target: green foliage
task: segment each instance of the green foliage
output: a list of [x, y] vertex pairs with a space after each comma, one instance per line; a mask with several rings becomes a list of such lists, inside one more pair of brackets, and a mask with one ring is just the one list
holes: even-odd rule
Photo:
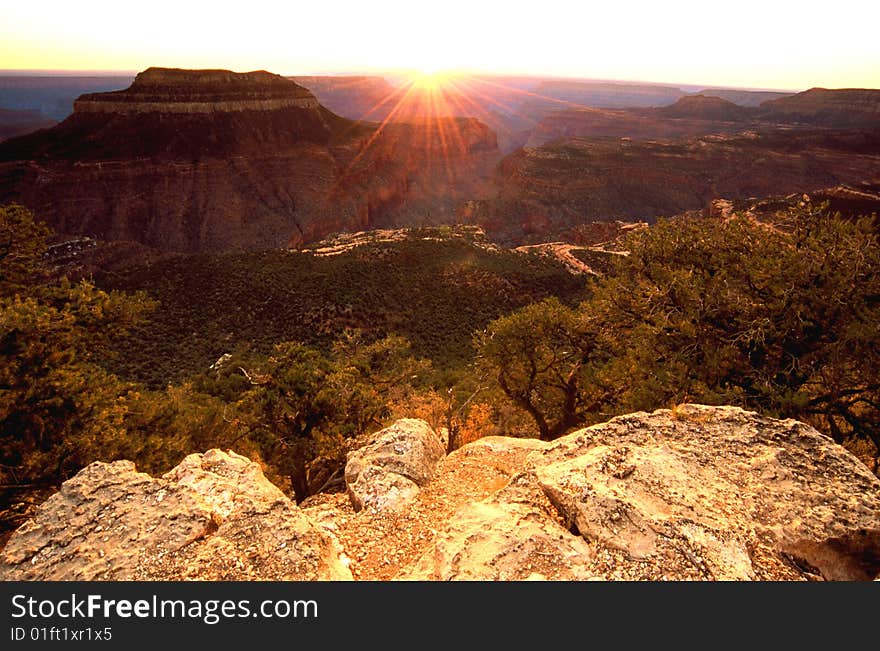
[[344, 436], [358, 435], [382, 424], [389, 414], [389, 400], [392, 395], [398, 396], [429, 380], [434, 373], [430, 362], [413, 358], [409, 342], [400, 336], [390, 336], [373, 343], [367, 343], [360, 331], [348, 330], [332, 347], [332, 356], [335, 366], [330, 382], [338, 403], [344, 407], [345, 419], [337, 419], [336, 432]]
[[[431, 369], [429, 365], [410, 356], [407, 342], [396, 336], [365, 345], [359, 333], [350, 332], [334, 346], [331, 355], [297, 342], [286, 342], [276, 345], [272, 354], [260, 369], [241, 370], [253, 388], [244, 395], [237, 405], [237, 413], [249, 427], [249, 436], [272, 471], [288, 479], [298, 502], [302, 500], [336, 477], [344, 464], [346, 438], [362, 434], [379, 425], [388, 416], [391, 392], [410, 385]], [[313, 470], [329, 468], [331, 475], [321, 477]], [[324, 464], [314, 464], [319, 458]]]
[[629, 238], [630, 254], [585, 307], [602, 320], [607, 335], [604, 340], [617, 360], [615, 380], [628, 379], [634, 387], [620, 403], [620, 409], [647, 408], [670, 401], [696, 400], [753, 407], [774, 415], [808, 418], [841, 440], [850, 434], [877, 439], [880, 411], [880, 251], [875, 228], [870, 220], [847, 221], [830, 217], [806, 204], [787, 217], [785, 230], [740, 217], [718, 222], [697, 219], [666, 221]]
[[276, 343], [296, 340], [326, 352], [347, 329], [361, 329], [364, 338], [373, 342], [393, 334], [408, 339], [416, 356], [430, 359], [437, 370], [459, 369], [472, 361], [472, 333], [497, 317], [551, 295], [573, 305], [585, 297], [586, 280], [571, 275], [561, 264], [544, 257], [481, 249], [459, 239], [427, 241], [417, 238], [364, 246], [328, 258], [287, 251], [240, 254], [180, 256], [96, 279], [104, 290], [147, 291], [161, 306], [133, 336], [117, 344], [117, 358], [107, 366], [121, 377], [157, 388], [184, 381], [204, 371], [224, 353], [269, 354]]
[[32, 284], [41, 271], [43, 257], [46, 250], [46, 240], [50, 232], [47, 227], [36, 222], [30, 212], [21, 205], [13, 204], [0, 207], [0, 295], [10, 296]]
[[772, 415], [805, 419], [863, 454], [868, 440], [880, 452], [880, 246], [873, 222], [835, 220], [807, 202], [771, 226], [747, 218], [663, 220], [628, 237], [626, 249], [587, 296], [587, 284], [547, 258], [486, 250], [458, 240], [385, 242], [325, 258], [290, 252], [170, 258], [91, 283], [44, 282], [45, 232], [21, 206], [0, 207], [0, 482], [5, 488], [56, 484], [93, 460], [132, 459], [144, 470], [161, 473], [189, 453], [216, 447], [232, 448], [262, 462], [270, 478], [289, 484], [298, 500], [338, 483], [351, 440], [402, 416], [421, 416], [450, 431], [450, 448], [490, 432], [558, 437], [576, 426], [635, 410], [657, 408], [686, 401], [742, 405]]
[[268, 367], [262, 372], [252, 371], [247, 375], [256, 388], [243, 398], [241, 409], [251, 421], [252, 436], [263, 456], [280, 475], [289, 477], [298, 502], [309, 495], [307, 463], [317, 455], [315, 430], [333, 419], [337, 405], [329, 382], [331, 371], [330, 362], [317, 351], [298, 343], [278, 344], [268, 362]]
[[127, 458], [135, 461], [140, 470], [153, 474], [161, 474], [179, 463], [185, 455], [195, 452], [203, 452], [211, 448], [232, 449], [240, 453], [258, 458], [256, 447], [248, 441], [243, 423], [235, 417], [234, 411], [228, 403], [219, 398], [197, 391], [189, 383], [179, 386], [170, 386], [160, 392], [134, 390], [128, 394], [125, 422]]
[[[121, 338], [136, 342], [143, 316], [156, 306], [145, 294], [100, 290], [88, 282], [44, 282], [45, 231], [25, 209], [15, 206], [0, 210], [0, 232], [7, 235], [0, 263], [3, 293], [0, 297], [0, 483], [5, 491], [0, 511], [28, 490], [59, 483], [92, 461], [125, 458], [135, 461], [142, 470], [160, 474], [187, 454], [215, 447], [231, 447], [264, 462], [270, 476], [288, 478], [299, 500], [337, 478], [344, 460], [346, 439], [376, 427], [390, 414], [391, 395], [405, 395], [411, 385], [425, 381], [431, 372], [430, 364], [412, 359], [407, 342], [399, 337], [366, 338], [356, 331], [344, 331], [322, 349], [291, 342], [277, 344], [268, 359], [246, 340], [228, 348], [235, 352], [218, 359], [190, 382], [151, 391], [117, 379], [106, 366], [124, 363], [131, 351], [118, 343]], [[176, 323], [176, 336], [189, 337], [185, 324]], [[173, 360], [178, 352], [171, 346], [163, 352]], [[142, 360], [161, 367], [162, 357]], [[280, 333], [270, 327], [270, 337]], [[194, 305], [185, 306], [191, 316]]]
[[87, 282], [44, 285], [33, 282], [39, 277], [46, 230], [34, 223], [31, 214], [17, 206], [0, 209], [0, 230], [11, 244], [0, 262], [0, 276], [5, 280], [0, 298], [0, 484], [9, 487], [59, 482], [94, 459], [113, 459], [128, 451], [124, 423], [130, 391], [91, 359], [94, 352], [125, 331], [151, 304], [145, 297], [102, 292]]
[[110, 374], [87, 361], [87, 330], [78, 325], [74, 314], [48, 306], [35, 299], [17, 297], [0, 299], [0, 465], [0, 478], [4, 485], [32, 484], [59, 481], [89, 462], [104, 455], [112, 456], [121, 441], [125, 411], [125, 392]]
[[534, 416], [543, 437], [559, 435], [574, 425], [640, 409], [649, 410], [685, 401], [741, 405], [772, 415], [806, 419], [841, 441], [854, 437], [871, 439], [880, 451], [880, 244], [872, 220], [848, 221], [827, 216], [807, 202], [773, 226], [740, 216], [722, 221], [699, 219], [660, 220], [655, 226], [630, 234], [626, 244], [629, 255], [620, 257], [612, 273], [597, 284], [593, 296], [575, 311], [547, 301], [493, 322], [479, 341], [480, 355], [510, 399]]
[[504, 394], [533, 418], [543, 440], [552, 440], [583, 421], [587, 413], [595, 409], [598, 396], [594, 375], [595, 361], [599, 353], [595, 345], [596, 336], [592, 324], [585, 314], [563, 305], [552, 297], [494, 321], [477, 337], [478, 359], [487, 376], [494, 378]]

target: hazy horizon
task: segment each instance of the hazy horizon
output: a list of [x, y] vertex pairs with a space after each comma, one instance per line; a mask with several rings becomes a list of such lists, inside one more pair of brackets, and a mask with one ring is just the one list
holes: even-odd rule
[[[469, 75], [493, 78], [579, 81], [579, 82], [625, 84], [676, 87], [683, 90], [708, 89], [728, 89], [758, 92], [787, 92], [794, 93], [803, 91], [809, 88], [773, 88], [750, 86], [733, 86], [710, 83], [681, 83], [674, 81], [662, 81], [634, 79], [591, 78], [575, 76], [505, 73], [460, 73], [464, 77]], [[0, 76], [21, 77], [33, 76], [82, 78], [91, 77], [133, 77], [144, 70], [107, 70], [45, 69], [0, 69]], [[355, 70], [333, 71], [267, 71], [287, 77], [326, 76], [331, 77], [362, 76], [382, 77], [389, 81], [396, 81], [418, 73], [418, 71], [394, 70], [377, 70], [361, 71]], [[253, 70], [223, 68], [239, 73], [253, 72]], [[460, 74], [451, 71], [450, 75]], [[219, 69], [215, 67], [206, 69]]]
[[242, 13], [238, 4], [218, 2], [208, 11], [170, 0], [155, 0], [148, 12], [133, 13], [100, 0], [86, 0], [75, 5], [57, 2], [7, 7], [0, 30], [0, 68], [7, 74], [131, 74], [149, 67], [218, 68], [245, 71], [264, 69], [284, 75], [335, 74], [398, 74], [404, 71], [448, 71], [479, 75], [570, 78], [677, 85], [790, 91], [811, 88], [880, 88], [880, 48], [876, 48], [877, 7], [858, 0], [840, 0], [833, 13], [800, 4], [744, 0], [730, 11], [687, 0], [673, 0], [665, 4], [631, 3], [614, 7], [573, 6], [561, 0], [546, 0], [538, 6], [495, 2], [476, 3], [452, 0], [441, 5], [415, 4], [396, 0], [282, 8], [261, 0], [253, 0]]

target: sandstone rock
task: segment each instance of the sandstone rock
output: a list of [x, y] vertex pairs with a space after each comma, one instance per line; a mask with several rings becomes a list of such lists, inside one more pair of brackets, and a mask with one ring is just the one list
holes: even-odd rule
[[401, 419], [391, 426], [375, 434], [367, 445], [349, 453], [345, 470], [345, 481], [354, 509], [359, 510], [366, 507], [378, 510], [396, 510], [406, 505], [433, 476], [439, 463], [446, 454], [439, 437], [424, 421], [413, 419]]
[[5, 580], [169, 580], [192, 579], [215, 580], [339, 580], [352, 578], [337, 540], [329, 533], [319, 529], [263, 475], [258, 465], [234, 453], [215, 450], [189, 456], [163, 477], [157, 479], [136, 471], [132, 462], [93, 463], [71, 479], [37, 510], [37, 515], [14, 533], [0, 556], [0, 576]]
[[138, 74], [127, 90], [83, 95], [74, 104], [74, 113], [167, 113], [201, 113], [274, 110], [286, 108], [319, 109], [320, 104], [309, 91], [286, 78], [263, 71], [237, 73], [226, 70], [191, 70], [154, 67]]
[[[477, 203], [472, 219], [496, 240], [521, 244], [531, 232], [547, 240], [585, 221], [617, 219], [653, 219], [702, 209], [717, 196], [737, 200], [797, 192], [804, 193], [839, 184], [853, 184], [877, 177], [876, 152], [880, 146], [878, 132], [813, 131], [804, 129], [789, 132], [753, 131], [727, 135], [705, 135], [684, 140], [647, 140], [601, 137], [576, 131], [558, 139], [534, 148], [527, 147], [504, 158], [498, 166], [499, 191], [495, 197]], [[571, 111], [557, 117], [562, 121]]]
[[[803, 423], [770, 419], [738, 408], [685, 405], [672, 410], [631, 414], [574, 433], [550, 443], [493, 437], [465, 446], [446, 459], [431, 486], [447, 484], [445, 477], [476, 453], [482, 465], [504, 467], [502, 459], [519, 450], [530, 450], [518, 474], [489, 498], [464, 504], [441, 527], [417, 562], [401, 571], [398, 578], [430, 580], [477, 579], [737, 580], [870, 579], [880, 574], [880, 481], [844, 449]], [[458, 483], [468, 479], [459, 473]]]
[[561, 525], [556, 512], [532, 478], [525, 473], [512, 479], [508, 485], [489, 500], [470, 503], [459, 509], [429, 550], [412, 569], [403, 573], [400, 578], [414, 580], [583, 580], [593, 578], [588, 566], [592, 555], [587, 543], [580, 537], [572, 534]]
[[[74, 114], [55, 127], [0, 143], [0, 203], [21, 202], [59, 233], [135, 242], [163, 251], [183, 252], [261, 250], [294, 246], [343, 230], [362, 230], [385, 218], [407, 222], [408, 218], [473, 195], [475, 160], [491, 171], [498, 150], [494, 132], [476, 119], [447, 117], [431, 122], [379, 125], [346, 120], [322, 106], [308, 90], [288, 79], [263, 71], [236, 73], [224, 70], [186, 70], [153, 68], [143, 71], [126, 90], [84, 95], [76, 102]], [[444, 169], [426, 163], [444, 160]], [[457, 146], [448, 146], [452, 132]]]
[[835, 89], [813, 88], [800, 93], [762, 103], [759, 108], [771, 119], [790, 122], [797, 122], [841, 128], [861, 127], [876, 128], [880, 123], [880, 89]]
[[14, 534], [0, 556], [0, 579], [324, 579], [331, 578], [445, 580], [862, 580], [880, 576], [880, 481], [850, 453], [804, 423], [767, 418], [738, 408], [684, 405], [671, 410], [631, 414], [572, 433], [553, 442], [488, 436], [445, 456], [434, 432], [421, 420], [403, 420], [371, 437], [364, 448], [351, 453], [346, 473], [351, 504], [343, 494], [314, 496], [300, 510], [267, 481], [254, 463], [216, 450], [189, 457], [161, 479], [138, 473], [130, 462], [94, 463], [71, 480]]
[[690, 567], [706, 577], [725, 580], [810, 577], [840, 580], [871, 579], [880, 572], [880, 481], [847, 451], [802, 422], [772, 420], [737, 408], [688, 405], [675, 409], [629, 415], [568, 435], [534, 458], [539, 484], [572, 528], [586, 539], [622, 553], [656, 573]]
[[614, 257], [627, 255], [626, 253], [605, 249], [601, 247], [587, 247], [574, 245], [563, 242], [552, 242], [541, 244], [517, 247], [515, 250], [523, 253], [541, 255], [557, 259], [573, 274], [578, 275], [585, 274], [589, 275], [602, 276], [613, 266]]
[[349, 158], [346, 148], [358, 148], [364, 135], [349, 137], [331, 152], [327, 141], [350, 130], [355, 125], [324, 109], [310, 92], [286, 78], [264, 72], [240, 74], [221, 70], [169, 70], [152, 68], [139, 74], [129, 89], [86, 95], [77, 100], [74, 114], [52, 129], [2, 143], [0, 158], [0, 201], [19, 201], [36, 212], [59, 233], [91, 235], [105, 240], [130, 240], [165, 251], [183, 251], [281, 248], [324, 229], [367, 225], [363, 201], [376, 201], [373, 188], [352, 180], [348, 192], [338, 192], [341, 163]]

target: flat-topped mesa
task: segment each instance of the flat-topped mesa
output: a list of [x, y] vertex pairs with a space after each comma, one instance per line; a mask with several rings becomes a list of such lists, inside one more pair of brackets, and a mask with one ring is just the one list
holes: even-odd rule
[[203, 113], [253, 111], [268, 111], [288, 108], [319, 109], [319, 102], [309, 90], [284, 77], [264, 71], [238, 73], [226, 70], [192, 70], [161, 68], [150, 68], [138, 74], [131, 86], [126, 90], [82, 95], [74, 104], [74, 112], [78, 114], [89, 113]]
[[875, 113], [880, 113], [880, 90], [855, 88], [837, 89], [813, 88], [797, 94], [763, 103], [761, 107], [768, 108], [772, 107], [775, 111], [792, 111], [808, 109], [833, 108], [844, 108]]
[[869, 128], [874, 129], [880, 126], [880, 89], [833, 89], [814, 88], [791, 96], [762, 103], [760, 108], [768, 118], [789, 122], [801, 122], [813, 125], [844, 128]]
[[738, 105], [725, 99], [708, 95], [697, 94], [683, 97], [674, 104], [657, 110], [660, 115], [669, 118], [686, 118], [726, 122], [738, 122], [750, 120], [751, 115], [749, 109]]

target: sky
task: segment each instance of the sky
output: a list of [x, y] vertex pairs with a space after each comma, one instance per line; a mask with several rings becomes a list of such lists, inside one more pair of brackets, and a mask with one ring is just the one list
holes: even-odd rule
[[837, 0], [833, 2], [753, 0], [720, 3], [686, 0], [657, 0], [653, 2], [553, 0], [446, 0], [439, 2], [404, 0], [213, 1], [153, 0], [143, 3], [90, 0], [0, 1], [0, 70], [73, 70], [137, 72], [151, 66], [230, 69], [240, 71], [264, 69], [281, 74], [321, 74], [396, 71], [494, 73], [608, 79], [791, 90], [852, 87], [880, 88], [880, 0]]

